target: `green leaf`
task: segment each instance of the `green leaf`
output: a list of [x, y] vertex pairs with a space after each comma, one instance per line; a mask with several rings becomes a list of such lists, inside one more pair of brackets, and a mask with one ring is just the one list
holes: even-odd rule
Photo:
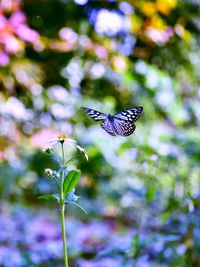
[[131, 243], [131, 253], [133, 257], [136, 257], [137, 256], [140, 244], [139, 236], [136, 234], [133, 238], [132, 242]]
[[155, 186], [152, 184], [148, 185], [148, 187], [146, 193], [146, 198], [147, 202], [151, 202], [155, 200]]
[[59, 202], [59, 200], [57, 196], [55, 195], [42, 195], [38, 197], [38, 199], [47, 200], [57, 200], [55, 201]]
[[81, 172], [80, 170], [73, 170], [71, 171], [70, 171], [64, 181], [63, 188], [64, 195], [66, 198], [66, 195], [74, 189], [80, 178]]
[[160, 217], [163, 223], [166, 223], [167, 219], [168, 221], [169, 216], [169, 212], [163, 212]]

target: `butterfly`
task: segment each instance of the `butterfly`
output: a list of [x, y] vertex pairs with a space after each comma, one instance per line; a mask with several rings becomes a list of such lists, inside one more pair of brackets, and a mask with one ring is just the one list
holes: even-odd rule
[[143, 107], [138, 107], [127, 109], [121, 111], [115, 115], [108, 114], [108, 115], [105, 114], [100, 112], [93, 109], [83, 107], [84, 111], [95, 121], [102, 121], [101, 126], [106, 132], [113, 136], [119, 135], [122, 136], [128, 136], [132, 134], [135, 130], [136, 127], [134, 123], [139, 117], [143, 111]]

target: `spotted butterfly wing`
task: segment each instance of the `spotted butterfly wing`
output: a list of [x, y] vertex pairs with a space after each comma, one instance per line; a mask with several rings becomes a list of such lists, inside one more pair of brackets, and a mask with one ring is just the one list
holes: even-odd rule
[[135, 107], [137, 108], [126, 109], [128, 110], [123, 110], [115, 115], [113, 118], [113, 126], [117, 134], [123, 136], [128, 136], [132, 134], [135, 130], [136, 127], [134, 123], [139, 117], [141, 115], [143, 108], [141, 107]]
[[107, 118], [107, 115], [98, 111], [97, 111], [93, 109], [87, 108], [83, 108], [86, 113], [95, 121], [99, 121], [104, 120]]
[[114, 119], [118, 119], [124, 121], [122, 120], [127, 121], [128, 121], [132, 123], [133, 123], [138, 119], [141, 114], [143, 110], [143, 107], [136, 107], [134, 108], [123, 110], [118, 113], [114, 116]]
[[124, 136], [128, 136], [132, 134], [135, 130], [136, 127], [135, 124], [131, 123], [132, 122], [116, 119], [114, 117], [113, 124], [114, 128], [116, 133], [119, 135]]
[[139, 117], [141, 115], [143, 108], [141, 107], [135, 107], [137, 108], [133, 108], [125, 110], [124, 110], [116, 114], [113, 118], [113, 124], [115, 131], [118, 135], [124, 136], [128, 136], [132, 134], [135, 130], [136, 127], [134, 123]]

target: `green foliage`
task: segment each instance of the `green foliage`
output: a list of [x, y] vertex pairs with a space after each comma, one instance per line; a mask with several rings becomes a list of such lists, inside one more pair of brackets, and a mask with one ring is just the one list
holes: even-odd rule
[[69, 172], [65, 178], [63, 185], [64, 198], [65, 196], [75, 188], [79, 180], [81, 175], [81, 171], [79, 170], [73, 170]]
[[131, 251], [130, 249], [131, 254], [134, 258], [137, 257], [138, 251], [140, 244], [139, 236], [137, 235], [136, 234], [133, 238], [131, 245]]
[[146, 194], [146, 198], [148, 202], [151, 202], [155, 200], [155, 189], [156, 189], [154, 184], [149, 184], [147, 188]]
[[38, 197], [38, 199], [47, 200], [55, 200], [59, 203], [60, 200], [58, 195], [56, 194], [52, 194], [54, 195], [42, 195]]

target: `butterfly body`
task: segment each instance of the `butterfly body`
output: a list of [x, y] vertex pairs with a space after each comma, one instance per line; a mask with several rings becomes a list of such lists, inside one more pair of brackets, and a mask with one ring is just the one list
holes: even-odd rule
[[108, 115], [105, 114], [90, 108], [83, 108], [88, 115], [95, 121], [102, 121], [101, 126], [106, 132], [113, 136], [119, 135], [122, 136], [127, 136], [133, 133], [134, 132], [136, 127], [134, 123], [139, 117], [142, 113], [143, 107], [134, 107], [136, 108], [127, 109], [120, 112], [115, 115], [108, 114]]

